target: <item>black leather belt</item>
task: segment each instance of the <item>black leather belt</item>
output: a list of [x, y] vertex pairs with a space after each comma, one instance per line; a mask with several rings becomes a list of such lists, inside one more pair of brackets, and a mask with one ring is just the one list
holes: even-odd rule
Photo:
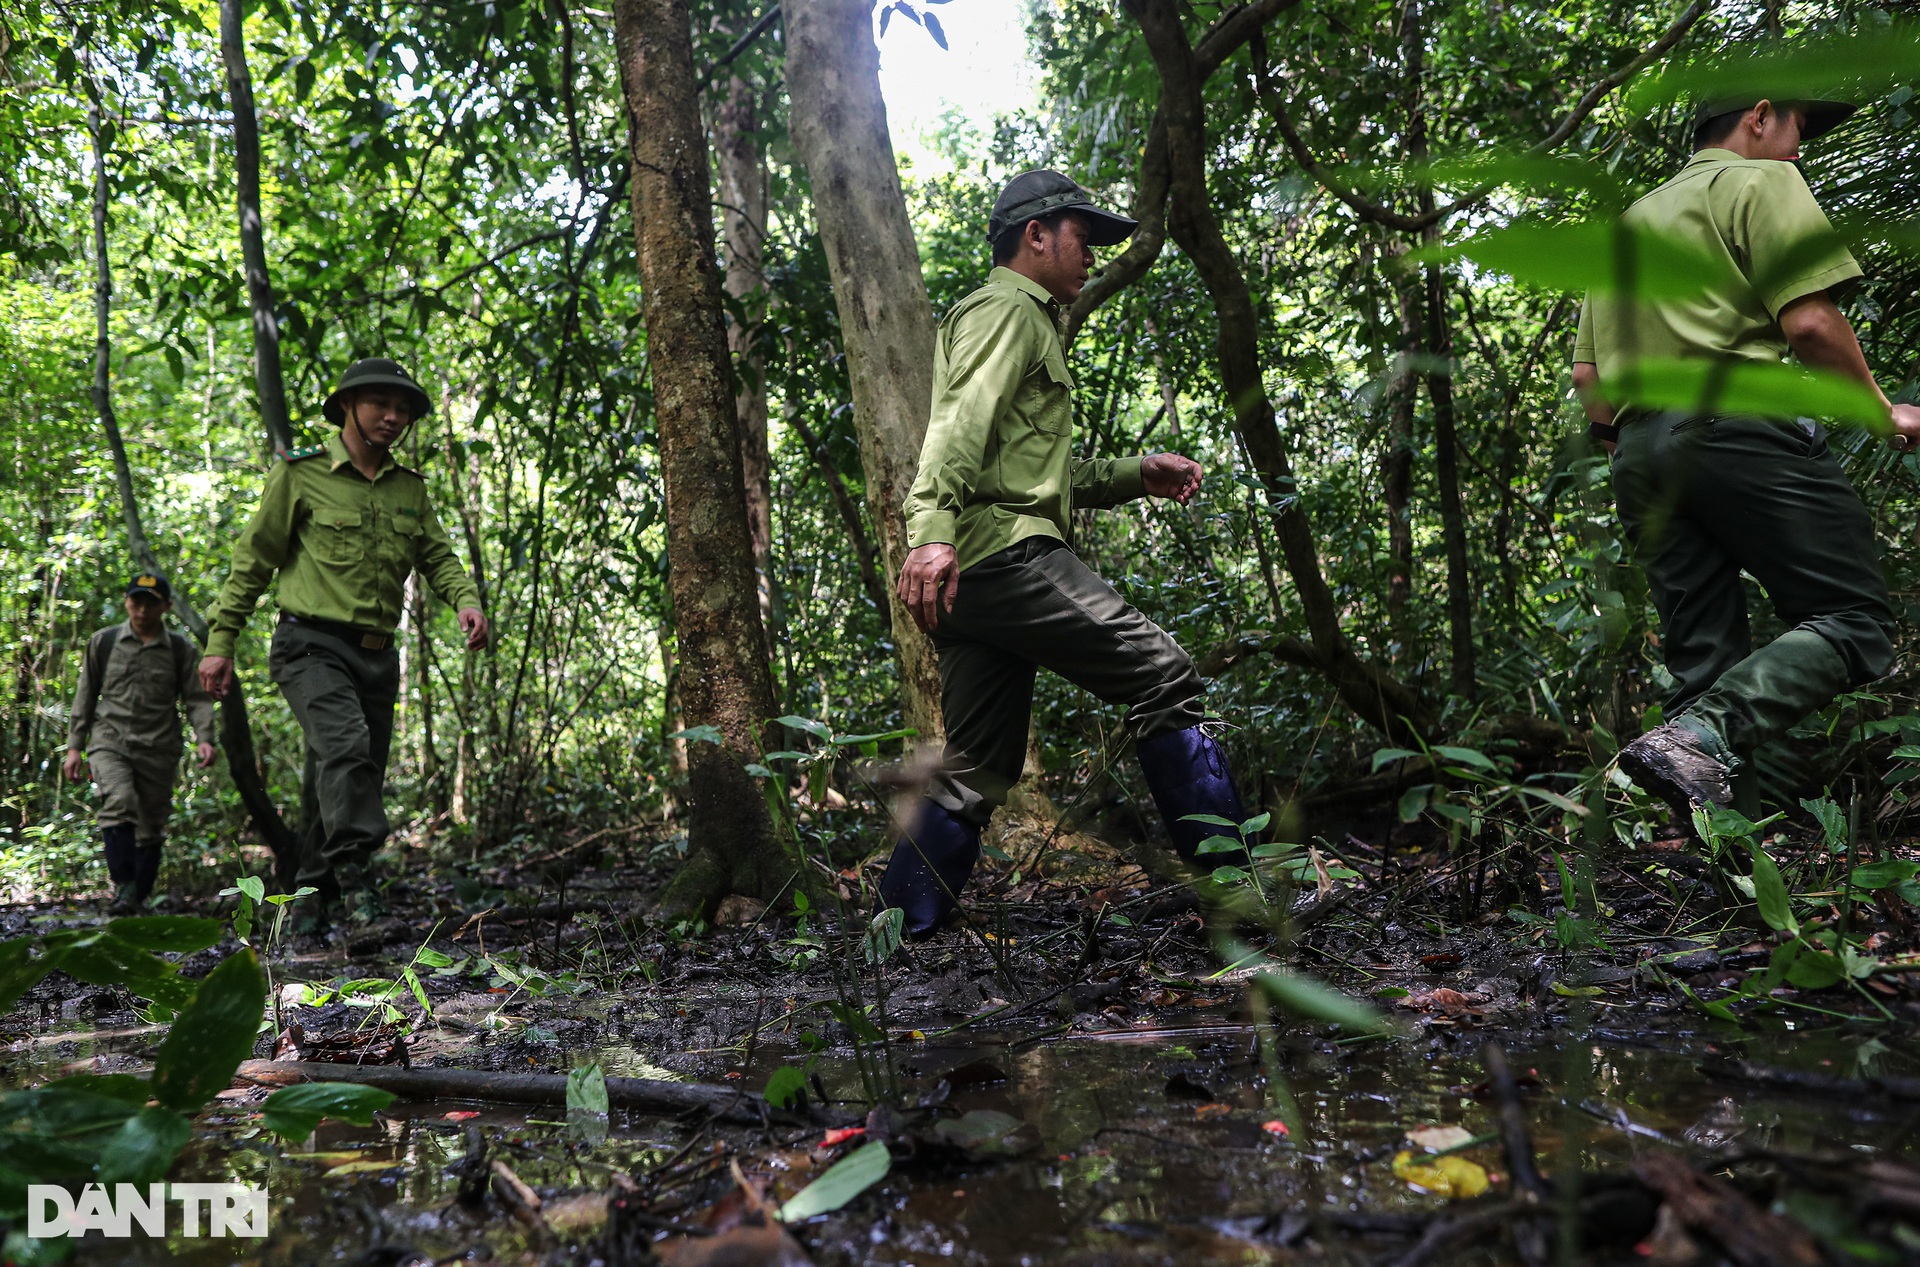
[[392, 634], [364, 630], [337, 622], [282, 612], [279, 618], [280, 623], [295, 624], [337, 637], [364, 650], [379, 651], [387, 649], [393, 642]]

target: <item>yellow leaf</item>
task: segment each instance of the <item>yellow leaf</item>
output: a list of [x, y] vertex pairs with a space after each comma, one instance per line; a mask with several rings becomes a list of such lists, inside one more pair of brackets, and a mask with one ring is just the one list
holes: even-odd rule
[[1442, 1157], [1426, 1163], [1416, 1162], [1411, 1152], [1404, 1150], [1396, 1154], [1391, 1166], [1393, 1175], [1418, 1190], [1449, 1199], [1471, 1198], [1484, 1193], [1490, 1184], [1486, 1170], [1478, 1164], [1458, 1156]]

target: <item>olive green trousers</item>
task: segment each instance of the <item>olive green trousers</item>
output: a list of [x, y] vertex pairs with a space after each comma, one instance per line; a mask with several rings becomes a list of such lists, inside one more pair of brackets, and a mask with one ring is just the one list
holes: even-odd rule
[[1037, 668], [1046, 668], [1108, 702], [1127, 706], [1126, 724], [1136, 739], [1197, 726], [1204, 720], [1203, 682], [1189, 657], [1166, 632], [1129, 604], [1058, 539], [1036, 535], [998, 552], [961, 572], [953, 612], [941, 612], [933, 634], [942, 682], [942, 705], [948, 740], [943, 765], [928, 794], [944, 808], [983, 826], [1022, 773]]
[[141, 846], [159, 846], [166, 834], [181, 752], [177, 746], [170, 749], [92, 749], [87, 754], [92, 780], [98, 793], [97, 822], [102, 828], [124, 825], [135, 827], [135, 843]]
[[383, 845], [390, 831], [381, 796], [393, 732], [393, 715], [399, 687], [399, 656], [392, 644], [379, 651], [367, 650], [309, 625], [283, 622], [277, 626], [270, 649], [270, 673], [302, 727], [306, 751], [301, 793], [305, 839], [297, 880], [312, 884], [340, 866], [363, 862]]
[[[1829, 449], [1825, 429], [1813, 422], [1662, 413], [1625, 424], [1614, 454], [1611, 476], [1620, 517], [1660, 615], [1666, 666], [1677, 683], [1666, 716], [1690, 727], [1735, 764], [1843, 692], [1880, 678], [1892, 667], [1894, 619], [1869, 514]], [[1757, 651], [1752, 644], [1742, 571], [1759, 581], [1789, 631]]]

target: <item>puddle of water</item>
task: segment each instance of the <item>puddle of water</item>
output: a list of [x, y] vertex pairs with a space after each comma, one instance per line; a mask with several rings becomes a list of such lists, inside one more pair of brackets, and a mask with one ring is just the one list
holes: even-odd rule
[[[1007, 1080], [954, 1092], [952, 1109], [996, 1108], [1033, 1124], [1041, 1144], [1024, 1158], [987, 1165], [914, 1165], [895, 1172], [849, 1216], [801, 1230], [824, 1262], [1018, 1264], [1086, 1261], [1273, 1262], [1298, 1256], [1216, 1230], [1223, 1219], [1296, 1210], [1432, 1211], [1441, 1203], [1393, 1179], [1388, 1166], [1407, 1128], [1456, 1124], [1479, 1136], [1494, 1131], [1493, 1107], [1461, 1092], [1484, 1077], [1474, 1033], [1341, 1046], [1283, 1037], [1279, 1063], [1285, 1087], [1268, 1086], [1251, 1027], [1205, 1024], [1191, 1028], [1037, 1041], [1017, 1034], [962, 1035], [894, 1049], [909, 1102], [930, 1094], [944, 1072], [980, 1060], [999, 1066]], [[452, 1202], [465, 1122], [444, 1114], [479, 1108], [493, 1151], [536, 1188], [605, 1191], [610, 1173], [652, 1165], [685, 1142], [686, 1132], [660, 1119], [615, 1114], [608, 1140], [589, 1147], [556, 1123], [560, 1110], [401, 1103], [376, 1128], [327, 1123], [303, 1149], [280, 1149], [244, 1113], [217, 1120], [182, 1160], [174, 1179], [265, 1184], [272, 1194], [272, 1236], [267, 1243], [175, 1239], [147, 1246], [91, 1240], [81, 1250], [91, 1261], [288, 1264], [351, 1258], [373, 1243], [376, 1223], [386, 1238], [447, 1259], [492, 1234]], [[1638, 1149], [1656, 1148], [1563, 1107], [1560, 1098], [1597, 1100], [1646, 1127], [1677, 1137], [1803, 1152], [1861, 1151], [1914, 1162], [1920, 1107], [1801, 1097], [1707, 1079], [1694, 1068], [1706, 1037], [1673, 1032], [1668, 1049], [1558, 1031], [1547, 1042], [1510, 1039], [1515, 1071], [1537, 1070], [1545, 1087], [1530, 1099], [1530, 1119], [1544, 1170], [1622, 1171]], [[1747, 1059], [1840, 1075], [1907, 1072], [1920, 1064], [1906, 1044], [1842, 1026], [1819, 1031], [1750, 1033], [1742, 1048]], [[827, 1053], [813, 1068], [831, 1097], [860, 1098], [859, 1071], [847, 1053]], [[295, 1151], [352, 1153], [362, 1160], [399, 1162], [393, 1170], [326, 1178], [322, 1164], [283, 1155]], [[656, 1077], [661, 1070], [630, 1043], [601, 1051], [608, 1073]], [[747, 1082], [757, 1086], [787, 1054], [762, 1045]], [[8, 1053], [15, 1068], [47, 1049], [70, 1061], [77, 1049], [54, 1043]], [[1496, 1172], [1506, 1169], [1496, 1144], [1465, 1154]], [[1278, 1140], [1262, 1124], [1284, 1114], [1294, 1131]], [[140, 1043], [139, 1035], [87, 1039], [100, 1047]]]

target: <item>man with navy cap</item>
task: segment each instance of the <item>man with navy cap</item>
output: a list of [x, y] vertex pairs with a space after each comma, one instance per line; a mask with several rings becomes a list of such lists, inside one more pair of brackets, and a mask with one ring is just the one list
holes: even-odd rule
[[[1802, 364], [1853, 380], [1880, 400], [1896, 448], [1907, 452], [1920, 434], [1920, 409], [1891, 403], [1874, 380], [1850, 323], [1835, 301], [1857, 286], [1863, 272], [1833, 231], [1796, 165], [1802, 145], [1844, 123], [1856, 110], [1850, 103], [1755, 96], [1702, 103], [1695, 112], [1692, 158], [1678, 174], [1629, 208], [1622, 219], [1722, 264], [1722, 281], [1683, 297], [1590, 296], [1582, 311], [1572, 375], [1597, 439], [1612, 453], [1612, 482], [1619, 514], [1661, 618], [1665, 664], [1676, 683], [1663, 722], [1620, 752], [1619, 767], [1688, 821], [1693, 809], [1731, 803], [1736, 773], [1757, 749], [1839, 695], [1885, 674], [1893, 666], [1895, 622], [1870, 515], [1828, 446], [1826, 431], [1816, 420], [1700, 410], [1660, 411], [1609, 395], [1630, 382], [1636, 361], [1695, 358], [1723, 364], [1778, 364], [1790, 354]], [[1756, 650], [1749, 626], [1743, 572], [1764, 587], [1787, 631]]]
[[987, 226], [994, 266], [985, 283], [948, 313], [938, 333], [932, 410], [916, 479], [905, 503], [910, 549], [897, 581], [900, 598], [938, 650], [948, 742], [941, 770], [894, 852], [880, 886], [884, 903], [903, 909], [908, 933], [925, 937], [951, 916], [979, 855], [980, 832], [1022, 771], [1036, 669], [1043, 666], [1111, 703], [1122, 704], [1151, 792], [1181, 854], [1191, 861], [1200, 842], [1222, 829], [1184, 820], [1199, 813], [1242, 823], [1246, 817], [1220, 745], [1203, 729], [1203, 683], [1185, 651], [1083, 564], [1070, 547], [1073, 510], [1112, 507], [1148, 494], [1187, 503], [1200, 488], [1201, 466], [1176, 454], [1084, 461], [1073, 456], [1073, 378], [1067, 364], [1060, 320], [1087, 281], [1096, 248], [1115, 245], [1133, 233], [1135, 221], [1102, 208], [1069, 177], [1045, 170], [1024, 173], [1007, 184]]
[[168, 629], [163, 620], [172, 603], [169, 581], [155, 573], [141, 573], [125, 589], [126, 622], [97, 631], [88, 641], [72, 708], [63, 774], [75, 782], [90, 773], [99, 795], [97, 815], [113, 893], [109, 914], [133, 915], [145, 904], [155, 885], [181, 755], [180, 712], [183, 706], [194, 734], [199, 765], [208, 767], [215, 757], [214, 707], [198, 678], [199, 651], [183, 633]]
[[210, 634], [200, 672], [212, 695], [223, 698], [232, 683], [235, 642], [262, 593], [277, 573], [279, 614], [268, 667], [302, 728], [307, 747], [302, 792], [306, 836], [296, 881], [320, 889], [320, 901], [302, 909], [301, 931], [320, 931], [332, 906], [343, 902], [358, 919], [370, 918], [381, 909], [368, 864], [390, 832], [381, 797], [401, 676], [393, 632], [401, 616], [406, 580], [415, 570], [456, 613], [469, 650], [484, 647], [489, 629], [477, 588], [460, 561], [431, 504], [423, 476], [397, 463], [391, 453], [411, 425], [431, 410], [427, 395], [404, 368], [387, 358], [366, 358], [351, 365], [323, 406], [324, 417], [340, 430], [326, 444], [290, 452], [268, 472], [261, 503], [235, 546], [232, 570], [209, 617]]

